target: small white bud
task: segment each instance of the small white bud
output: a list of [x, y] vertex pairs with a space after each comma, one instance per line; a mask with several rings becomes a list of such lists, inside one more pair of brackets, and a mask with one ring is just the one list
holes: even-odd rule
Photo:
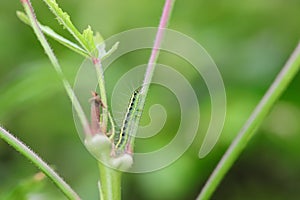
[[101, 134], [97, 134], [91, 137], [86, 138], [84, 143], [85, 143], [86, 148], [99, 160], [101, 160], [101, 157], [103, 157], [103, 154], [109, 154], [109, 153], [111, 150], [111, 143], [107, 136]]
[[124, 171], [128, 170], [132, 165], [133, 163], [133, 159], [132, 155], [128, 154], [124, 153], [126, 154], [121, 155], [117, 157], [112, 158], [111, 163], [113, 168], [120, 169], [118, 170]]

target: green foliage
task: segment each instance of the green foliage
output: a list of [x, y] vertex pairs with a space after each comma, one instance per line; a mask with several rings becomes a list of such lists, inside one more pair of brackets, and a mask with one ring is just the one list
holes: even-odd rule
[[297, 74], [300, 68], [300, 42], [287, 62], [259, 103], [247, 121], [226, 152], [220, 161], [200, 194], [197, 199], [202, 200], [209, 199], [212, 195], [226, 174], [245, 148], [256, 131], [260, 127], [267, 115], [274, 106], [275, 103], [283, 93]]
[[[39, 22], [39, 25], [44, 34], [52, 38], [63, 45], [76, 52], [86, 57], [89, 57], [88, 52], [83, 49], [76, 44], [70, 41], [58, 34], [49, 27], [47, 26], [41, 25]], [[25, 13], [21, 12], [22, 11], [17, 11], [17, 15], [21, 21], [28, 25], [31, 25], [29, 20]]]
[[[160, 58], [160, 62], [172, 65], [189, 79], [193, 87], [197, 89], [201, 110], [201, 120], [199, 137], [184, 158], [176, 163], [164, 173], [154, 172], [145, 176], [127, 175], [124, 186], [124, 199], [194, 199], [222, 154], [245, 121], [286, 60], [299, 39], [300, 32], [299, 3], [293, 0], [279, 2], [269, 1], [236, 1], [230, 0], [225, 2], [205, 1], [178, 1], [169, 27], [190, 35], [204, 46], [215, 60], [223, 76], [226, 87], [228, 100], [228, 115], [225, 129], [217, 146], [211, 154], [203, 160], [194, 159], [201, 142], [201, 138], [210, 116], [209, 101], [203, 82], [197, 81], [192, 68], [182, 60], [165, 55]], [[0, 50], [0, 117], [3, 124], [43, 155], [48, 160], [55, 164], [68, 181], [72, 182], [76, 190], [82, 195], [83, 199], [97, 199], [96, 174], [93, 160], [83, 147], [78, 138], [74, 136], [74, 128], [70, 103], [65, 96], [55, 74], [49, 69], [49, 65], [31, 32], [17, 20], [14, 14], [17, 5], [11, 1], [2, 1], [0, 8], [1, 17]], [[299, 126], [287, 117], [298, 118], [292, 113], [300, 111], [299, 80], [298, 75], [278, 102], [283, 103], [294, 109], [282, 109], [275, 115], [271, 114], [267, 122], [254, 138], [214, 195], [213, 199], [282, 199], [289, 197], [296, 199], [300, 196], [298, 185], [300, 163], [298, 157], [300, 136], [299, 135]], [[135, 27], [156, 26], [162, 1], [143, 2], [138, 0], [124, 1], [77, 1], [65, 0], [59, 2], [72, 15], [79, 27], [86, 27], [85, 24], [91, 24], [93, 28], [100, 30], [105, 38], [124, 30]], [[0, 192], [8, 183], [13, 184], [33, 173], [31, 166], [0, 141]], [[146, 142], [137, 140], [137, 149], [144, 152], [169, 142], [171, 133], [175, 132], [179, 121], [176, 101], [164, 105], [167, 112], [173, 114], [158, 135]], [[106, 73], [108, 90], [123, 72], [147, 60], [149, 52], [133, 52], [117, 61]], [[60, 47], [55, 43], [50, 43], [63, 63], [64, 71], [72, 80], [76, 72], [75, 66], [80, 65], [81, 57]], [[162, 99], [172, 99], [171, 95], [152, 89], [147, 104], [160, 103]], [[35, 9], [39, 11], [39, 21], [44, 22], [49, 20], [41, 5], [36, 1]], [[141, 124], [148, 124], [147, 110]], [[164, 191], [154, 197], [153, 191]], [[177, 179], [179, 172], [185, 176]], [[30, 81], [34, 84], [24, 84]], [[45, 190], [49, 192], [48, 186]]]
[[85, 40], [87, 44], [87, 45], [91, 51], [94, 51], [96, 47], [96, 44], [95, 44], [93, 32], [90, 26], [88, 26], [88, 28], [84, 30], [82, 36], [83, 34], [83, 37]]
[[81, 34], [73, 24], [70, 19], [70, 16], [59, 7], [55, 0], [44, 0], [44, 1], [48, 6], [49, 8], [63, 27], [67, 29], [73, 36], [84, 48], [86, 50], [90, 53], [94, 51], [94, 44], [91, 46], [91, 36], [92, 32], [93, 31], [89, 30], [89, 27]]

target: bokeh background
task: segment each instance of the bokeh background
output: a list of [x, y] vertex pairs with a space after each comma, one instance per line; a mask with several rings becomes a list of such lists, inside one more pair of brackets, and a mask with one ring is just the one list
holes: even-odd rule
[[[300, 39], [300, 0], [225, 0], [215, 1], [177, 0], [169, 27], [192, 37], [205, 48], [215, 61], [223, 77], [227, 95], [227, 115], [224, 130], [216, 146], [208, 156], [200, 160], [197, 155], [210, 115], [210, 106], [209, 97], [204, 83], [184, 61], [163, 53], [158, 62], [172, 66], [186, 76], [193, 86], [198, 96], [201, 116], [199, 135], [184, 156], [167, 168], [147, 174], [125, 174], [123, 182], [123, 199], [170, 200], [195, 199], [218, 161], [286, 61]], [[49, 63], [31, 29], [18, 20], [15, 13], [22, 8], [18, 1], [0, 1], [0, 123], [37, 152], [63, 176], [84, 199], [98, 199], [97, 180], [98, 172], [96, 162], [83, 146], [77, 134], [72, 116], [72, 107], [60, 81]], [[300, 94], [300, 75], [297, 75], [238, 160], [219, 186], [212, 199], [300, 199]], [[85, 1], [57, 0], [62, 8], [70, 14], [74, 23], [82, 30], [88, 25], [101, 33], [104, 38], [129, 29], [141, 27], [157, 26], [164, 1], [114, 0], [89, 0]], [[30, 198], [45, 199], [65, 199], [49, 180], [33, 181], [33, 177], [38, 171], [34, 166], [5, 143], [0, 140], [0, 199], [22, 199], [22, 194], [29, 194]], [[151, 89], [146, 108], [155, 103], [161, 103], [169, 115], [165, 126], [153, 139], [137, 142], [137, 148], [142, 151], [153, 150], [168, 143], [177, 129], [181, 117], [176, 97], [158, 86]], [[134, 66], [146, 63], [149, 56], [149, 50], [130, 54], [119, 60], [107, 73], [108, 90], [112, 89], [114, 83], [120, 75]], [[61, 63], [68, 78], [72, 82], [83, 58], [61, 46], [54, 41], [49, 40]], [[48, 25], [67, 38], [72, 38], [58, 24], [41, 0], [32, 0], [40, 22]], [[143, 117], [142, 124], [150, 123], [147, 110]]]

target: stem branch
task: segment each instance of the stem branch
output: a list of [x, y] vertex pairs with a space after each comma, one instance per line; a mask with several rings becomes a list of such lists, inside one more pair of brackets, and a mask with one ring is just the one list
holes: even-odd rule
[[[153, 76], [156, 63], [159, 55], [160, 49], [162, 43], [165, 30], [170, 19], [171, 14], [173, 6], [175, 2], [175, 0], [166, 0], [164, 6], [157, 33], [155, 39], [151, 54], [148, 63], [144, 78], [143, 83], [141, 90], [141, 94], [140, 101], [138, 105], [138, 110], [143, 111], [147, 95], [151, 81]], [[135, 129], [132, 130], [132, 136], [133, 134], [134, 136], [137, 131], [138, 126], [141, 116], [142, 115], [140, 115], [135, 122], [136, 124]], [[133, 136], [130, 142], [131, 150], [132, 152], [133, 150], [134, 137]]]
[[206, 183], [200, 194], [197, 198], [199, 200], [204, 200], [209, 199], [225, 175], [237, 159], [249, 141], [253, 136], [256, 130], [261, 124], [275, 103], [285, 90], [288, 86], [291, 81], [299, 70], [300, 64], [300, 42], [297, 47], [294, 51], [285, 65], [272, 84], [264, 96], [251, 115], [246, 123], [228, 149], [225, 153]]
[[62, 81], [65, 89], [76, 111], [83, 126], [84, 132], [86, 133], [90, 133], [90, 129], [88, 121], [79, 102], [74, 93], [71, 86], [65, 77], [63, 73], [60, 65], [48, 42], [47, 41], [40, 27], [35, 15], [34, 10], [30, 2], [30, 0], [21, 0], [21, 4], [22, 3], [33, 29], [37, 37], [45, 51], [51, 62], [59, 77]]
[[163, 10], [163, 11], [158, 29], [155, 40], [154, 45], [152, 49], [151, 55], [149, 59], [148, 64], [143, 83], [143, 85], [141, 93], [147, 95], [148, 89], [152, 79], [155, 67], [159, 54], [160, 51], [159, 50], [163, 39], [164, 33], [165, 30], [170, 19], [172, 8], [174, 4], [175, 0], [166, 0], [165, 3]]
[[1, 138], [19, 152], [29, 160], [35, 165], [45, 174], [51, 179], [54, 183], [66, 196], [67, 197], [72, 200], [80, 200], [80, 198], [76, 193], [53, 169], [36, 154], [23, 143], [7, 131], [4, 128], [0, 127], [0, 138]]

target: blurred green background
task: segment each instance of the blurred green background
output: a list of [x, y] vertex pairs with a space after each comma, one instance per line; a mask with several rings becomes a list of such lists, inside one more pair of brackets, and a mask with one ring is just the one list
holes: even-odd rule
[[[177, 0], [169, 27], [192, 37], [205, 48], [215, 61], [223, 77], [227, 95], [227, 115], [224, 130], [220, 139], [213, 151], [203, 159], [198, 159], [197, 155], [210, 115], [210, 101], [204, 84], [195, 74], [193, 69], [185, 66], [184, 62], [163, 54], [159, 61], [166, 64], [173, 65], [189, 80], [195, 89], [199, 98], [201, 113], [199, 136], [183, 157], [167, 168], [147, 174], [125, 174], [123, 182], [123, 199], [168, 200], [195, 199], [209, 175], [226, 149], [286, 61], [298, 42], [300, 35], [300, 0], [247, 0], [243, 1], [233, 0], [207, 1]], [[0, 123], [28, 145], [56, 169], [75, 189], [85, 199], [97, 199], [97, 178], [98, 174], [96, 162], [83, 146], [76, 132], [72, 115], [72, 108], [61, 84], [34, 35], [32, 30], [17, 19], [15, 11], [23, 9], [18, 1], [0, 1]], [[212, 199], [300, 199], [300, 122], [300, 97], [299, 93], [300, 76], [298, 74], [246, 149], [220, 185]], [[90, 0], [84, 1], [58, 0], [62, 8], [70, 14], [73, 21], [82, 31], [89, 24], [106, 38], [122, 31], [140, 27], [157, 26], [164, 1], [112, 0]], [[0, 140], [0, 199], [6, 199], [12, 191], [31, 194], [31, 198], [50, 199], [65, 199], [49, 180], [44, 180], [38, 188], [36, 182], [32, 182], [32, 177], [39, 171], [4, 142]], [[161, 103], [169, 114], [166, 125], [157, 136], [145, 145], [136, 144], [141, 150], [154, 149], [167, 143], [179, 127], [173, 125], [180, 122], [180, 113], [175, 97], [159, 88], [153, 87], [147, 102], [147, 108], [154, 103]], [[50, 40], [68, 78], [72, 81], [83, 58]], [[107, 76], [108, 89], [112, 88], [113, 83], [122, 72], [128, 70], [133, 66], [147, 62], [149, 50], [120, 60]], [[32, 0], [37, 14], [41, 22], [48, 25], [66, 37], [71, 38], [58, 24], [41, 0]], [[142, 123], [147, 124], [149, 118], [146, 110]]]

